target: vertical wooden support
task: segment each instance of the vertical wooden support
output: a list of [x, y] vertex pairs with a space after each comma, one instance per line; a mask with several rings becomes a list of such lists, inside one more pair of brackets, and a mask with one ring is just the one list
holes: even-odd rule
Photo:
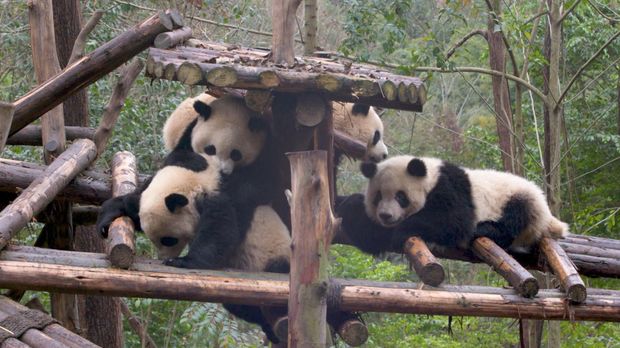
[[437, 260], [428, 248], [425, 242], [418, 237], [411, 237], [405, 242], [404, 250], [406, 255], [413, 267], [420, 280], [426, 284], [433, 286], [438, 286], [445, 280], [445, 272], [443, 267]]
[[82, 139], [73, 143], [70, 147], [45, 169], [45, 171], [22, 192], [18, 198], [17, 198], [0, 213], [0, 249], [4, 248], [11, 238], [55, 198], [62, 189], [68, 185], [70, 181], [87, 167], [94, 160], [96, 153], [95, 145], [91, 140]]
[[317, 0], [304, 0], [304, 55], [312, 55], [316, 49], [317, 45]]
[[14, 111], [15, 107], [14, 104], [10, 103], [0, 102], [0, 153], [2, 152], [7, 140], [10, 129]]
[[[110, 226], [108, 234], [107, 245], [107, 252], [110, 261], [113, 266], [126, 269], [130, 267], [133, 262], [135, 253], [134, 228], [132, 220], [128, 217], [124, 216], [114, 220]], [[128, 194], [134, 191], [137, 186], [137, 177], [136, 158], [131, 152], [124, 151], [115, 153], [112, 163], [112, 194], [114, 197]]]
[[294, 35], [296, 31], [296, 11], [302, 0], [280, 0], [272, 2], [272, 28], [273, 33], [272, 40], [272, 60], [278, 64], [285, 64], [290, 66], [294, 65]]
[[539, 285], [535, 277], [531, 274], [512, 257], [490, 239], [486, 237], [479, 237], [471, 244], [476, 255], [484, 261], [509, 282], [510, 285], [521, 295], [529, 298], [533, 297], [538, 293]]
[[580, 276], [564, 250], [560, 247], [556, 240], [547, 237], [543, 237], [540, 242], [539, 246], [553, 272], [559, 280], [562, 288], [566, 293], [568, 298], [572, 301], [577, 303], [581, 303], [585, 301], [587, 297], [587, 290]]
[[290, 281], [289, 310], [289, 347], [325, 347], [326, 341], [326, 299], [328, 276], [327, 272], [329, 247], [335, 223], [335, 219], [330, 208], [327, 163], [327, 154], [323, 151], [295, 152], [288, 155], [291, 165], [291, 185], [292, 193], [291, 208], [292, 230], [292, 247]]

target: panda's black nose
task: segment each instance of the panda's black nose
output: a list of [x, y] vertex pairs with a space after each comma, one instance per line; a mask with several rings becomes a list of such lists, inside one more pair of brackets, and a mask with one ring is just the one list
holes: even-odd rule
[[393, 215], [388, 213], [380, 213], [379, 216], [382, 221], [386, 223], [387, 223], [391, 222]]
[[386, 159], [388, 155], [387, 154], [383, 154], [382, 158], [385, 159]]

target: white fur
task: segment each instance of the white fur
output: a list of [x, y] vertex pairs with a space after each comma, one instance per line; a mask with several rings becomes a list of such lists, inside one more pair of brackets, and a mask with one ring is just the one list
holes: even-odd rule
[[[195, 227], [198, 221], [198, 213], [193, 203], [198, 195], [205, 192], [214, 193], [218, 191], [220, 178], [219, 167], [216, 161], [210, 160], [206, 171], [196, 172], [178, 166], [166, 166], [158, 171], [145, 191], [141, 194], [139, 216], [142, 229], [158, 250], [158, 258], [163, 259], [178, 256], [194, 236]], [[190, 203], [172, 213], [168, 210], [165, 204], [165, 198], [172, 193], [182, 194], [188, 199]], [[174, 246], [168, 247], [161, 244], [161, 237], [174, 236], [180, 241]]]
[[[463, 168], [467, 174], [471, 185], [472, 197], [475, 208], [476, 222], [487, 221], [496, 221], [501, 218], [502, 210], [509, 199], [517, 194], [527, 199], [531, 212], [529, 218], [530, 224], [516, 239], [511, 246], [512, 250], [526, 248], [535, 243], [543, 236], [549, 236], [553, 238], [560, 238], [568, 234], [568, 225], [554, 217], [551, 213], [542, 190], [535, 184], [521, 177], [508, 173], [491, 170], [476, 170]], [[396, 225], [421, 209], [424, 205], [428, 194], [436, 185], [443, 161], [435, 158], [419, 157], [425, 164], [427, 171], [426, 177], [419, 178], [411, 176], [407, 171], [407, 165], [414, 156], [395, 156], [378, 164], [375, 176], [369, 180], [365, 200], [366, 214], [379, 223], [384, 224], [379, 217], [379, 213], [388, 213], [395, 217], [394, 223], [389, 225]], [[411, 202], [410, 206], [403, 209], [394, 199], [395, 195], [400, 190], [404, 191]], [[381, 192], [382, 199], [376, 207], [373, 202], [378, 192]]]
[[[354, 114], [352, 110], [354, 103], [343, 103], [333, 102], [333, 116], [334, 128], [348, 135], [353, 138], [362, 142], [367, 145], [366, 160], [371, 159], [376, 162], [383, 160], [388, 153], [387, 147], [384, 142], [384, 130], [383, 123], [373, 107], [370, 107], [367, 115]], [[372, 144], [375, 131], [379, 131], [381, 137], [377, 144]]]
[[167, 151], [171, 151], [175, 148], [189, 124], [197, 118], [198, 114], [194, 109], [193, 103], [198, 100], [210, 105], [216, 98], [206, 93], [203, 93], [195, 97], [188, 98], [181, 102], [168, 118], [165, 123], [163, 129], [163, 136], [165, 148]]

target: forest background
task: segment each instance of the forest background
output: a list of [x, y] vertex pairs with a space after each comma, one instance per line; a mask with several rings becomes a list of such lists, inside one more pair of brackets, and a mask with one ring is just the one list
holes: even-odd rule
[[[318, 5], [318, 45], [321, 50], [339, 52], [343, 58], [372, 62], [402, 74], [413, 74], [424, 78], [429, 97], [422, 113], [382, 110], [386, 141], [391, 155], [404, 154], [436, 156], [465, 166], [513, 171], [538, 183], [549, 195], [552, 209], [570, 224], [573, 233], [620, 238], [620, 38], [620, 4], [616, 1], [582, 0], [564, 1], [484, 0], [319, 0]], [[270, 1], [234, 0], [141, 1], [102, 0], [81, 2], [84, 21], [99, 9], [105, 13], [86, 44], [89, 52], [160, 8], [178, 8], [199, 39], [266, 48], [270, 47]], [[519, 345], [519, 324], [513, 319], [400, 315], [394, 314], [365, 314], [371, 336], [366, 347], [515, 347]], [[145, 322], [150, 335], [160, 347], [260, 347], [260, 329], [232, 318], [217, 304], [126, 298], [131, 310]], [[161, 138], [162, 123], [181, 100], [202, 90], [167, 81], [154, 81], [140, 75], [126, 102], [109, 148], [97, 165], [107, 170], [113, 152], [127, 149], [137, 156], [141, 173], [153, 173], [165, 155]], [[18, 98], [36, 85], [33, 72], [26, 1], [0, 0], [0, 100], [10, 101]], [[390, 254], [375, 259], [348, 246], [333, 246], [331, 253], [331, 276], [380, 280], [417, 281], [401, 255]], [[544, 332], [543, 345], [569, 347], [620, 347], [620, 326], [614, 323], [565, 323]], [[505, 286], [505, 282], [486, 266], [445, 260], [449, 283]], [[97, 125], [118, 77], [116, 72], [89, 87], [89, 110], [91, 127]], [[360, 192], [365, 184], [357, 163], [345, 162], [337, 180], [342, 193]], [[38, 162], [43, 157], [38, 148], [7, 146], [2, 157]], [[620, 280], [584, 278], [587, 286], [620, 289]], [[33, 222], [20, 236], [22, 242], [32, 244], [42, 226]], [[140, 347], [140, 340], [125, 323], [126, 347]], [[149, 241], [140, 235], [137, 244], [142, 254], [153, 255]], [[47, 293], [29, 292], [27, 298], [38, 297], [48, 306]], [[303, 26], [303, 6], [299, 6], [298, 21]], [[300, 54], [302, 36], [296, 35]], [[505, 72], [505, 79], [490, 70]]]

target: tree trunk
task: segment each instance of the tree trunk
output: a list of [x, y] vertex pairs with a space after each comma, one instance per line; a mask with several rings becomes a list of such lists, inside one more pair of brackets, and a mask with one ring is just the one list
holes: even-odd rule
[[[492, 76], [492, 82], [495, 112], [496, 114], [496, 125], [500, 149], [502, 150], [502, 158], [504, 170], [508, 172], [514, 172], [514, 146], [512, 136], [512, 114], [507, 80], [499, 76]], [[500, 24], [496, 22], [496, 18], [500, 18], [501, 10], [501, 4], [499, 0], [491, 1], [495, 15], [491, 14], [489, 16], [488, 22], [487, 39], [489, 47], [489, 60], [490, 68], [497, 71], [504, 72], [505, 68], [506, 50], [501, 31], [496, 29]]]
[[317, 0], [304, 0], [304, 55], [312, 55], [317, 47], [317, 13], [318, 7]]
[[295, 55], [294, 48], [294, 37], [296, 30], [296, 12], [301, 0], [281, 0], [279, 1], [272, 1], [272, 26], [273, 30], [272, 43], [272, 60], [277, 64], [285, 64], [290, 66], [294, 65], [294, 59]]

